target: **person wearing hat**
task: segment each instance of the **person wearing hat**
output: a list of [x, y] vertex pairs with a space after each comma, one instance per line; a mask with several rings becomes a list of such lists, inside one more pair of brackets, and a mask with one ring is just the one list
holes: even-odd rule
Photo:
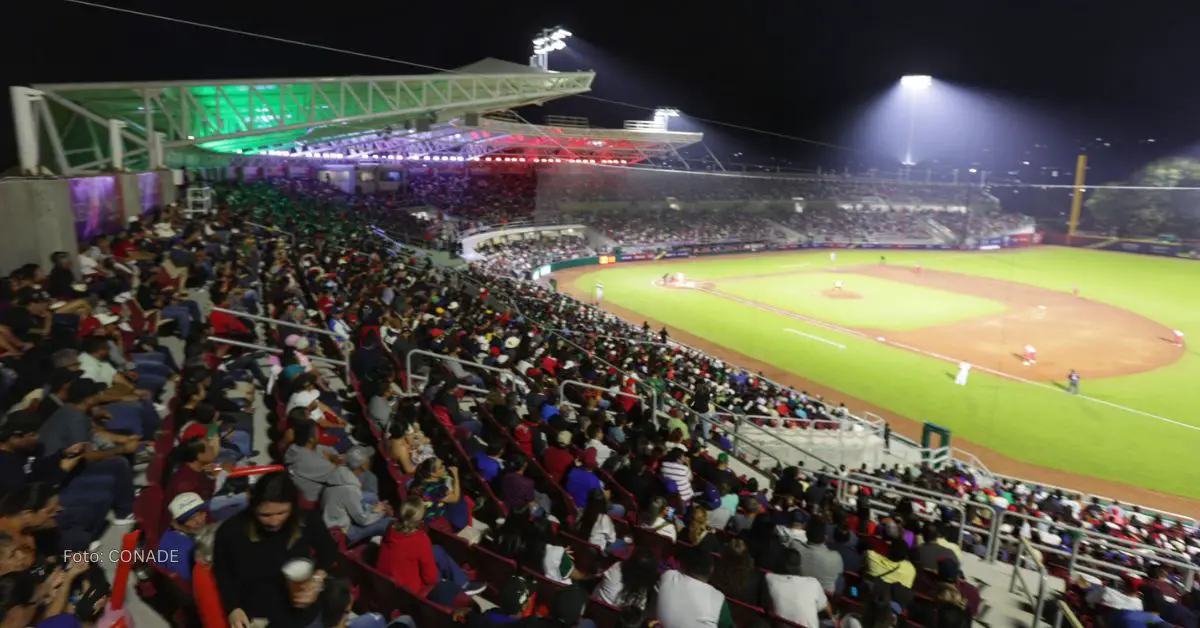
[[733, 516], [733, 512], [726, 508], [722, 500], [719, 490], [714, 485], [708, 485], [700, 495], [693, 501], [707, 512], [707, 520], [709, 527], [719, 530], [724, 530]]
[[377, 486], [373, 487], [375, 492], [369, 492], [362, 479], [370, 473], [368, 469], [371, 459], [371, 449], [364, 447], [353, 447], [346, 455], [346, 465], [337, 467], [327, 477], [327, 482], [320, 494], [323, 518], [327, 528], [343, 530], [349, 544], [384, 534], [395, 519], [391, 517], [391, 509], [389, 505], [378, 500]]
[[158, 549], [167, 552], [168, 560], [164, 563], [157, 563], [168, 571], [177, 575], [186, 582], [191, 582], [193, 570], [193, 552], [199, 532], [207, 525], [209, 504], [199, 494], [192, 492], [185, 492], [177, 495], [169, 502], [168, 511], [170, 518], [170, 527], [163, 535], [159, 541]]
[[572, 433], [568, 430], [563, 430], [558, 432], [556, 443], [546, 448], [543, 454], [543, 463], [548, 475], [556, 482], [560, 482], [575, 462], [575, 457], [569, 449], [572, 441]]

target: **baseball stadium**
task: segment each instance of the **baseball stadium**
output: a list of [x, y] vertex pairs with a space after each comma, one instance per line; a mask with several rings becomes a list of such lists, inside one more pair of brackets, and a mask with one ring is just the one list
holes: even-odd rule
[[[841, 171], [692, 166], [682, 155], [706, 147], [706, 134], [671, 126], [680, 111], [657, 107], [615, 129], [578, 116], [535, 116], [533, 107], [588, 95], [595, 71], [550, 72], [546, 59], [574, 35], [559, 26], [540, 33], [529, 65], [489, 58], [461, 67], [395, 75], [39, 84], [10, 86], [19, 168], [0, 182], [6, 288], [0, 296], [0, 477], [0, 606], [11, 625], [421, 627], [541, 622], [590, 628], [760, 625], [813, 628], [853, 618], [862, 625], [967, 626], [1105, 625], [1112, 612], [1173, 613], [1200, 612], [1200, 478], [1192, 454], [1200, 448], [1200, 234], [1194, 201], [1200, 163], [1181, 158], [1151, 163], [1125, 183], [1089, 185], [1081, 155], [1071, 185], [1035, 186], [999, 177]], [[1027, 203], [1052, 194], [1065, 219], [1035, 220]], [[801, 579], [813, 595], [778, 587]], [[743, 591], [759, 577], [762, 595]]]

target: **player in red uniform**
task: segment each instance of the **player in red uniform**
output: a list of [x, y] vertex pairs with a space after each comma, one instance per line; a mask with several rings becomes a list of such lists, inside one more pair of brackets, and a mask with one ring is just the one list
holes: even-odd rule
[[1032, 364], [1036, 365], [1037, 352], [1035, 348], [1031, 345], [1028, 344], [1024, 346], [1024, 364], [1027, 366]]
[[1185, 347], [1184, 340], [1185, 333], [1179, 330], [1173, 330], [1173, 334], [1175, 338], [1175, 345], [1181, 348]]

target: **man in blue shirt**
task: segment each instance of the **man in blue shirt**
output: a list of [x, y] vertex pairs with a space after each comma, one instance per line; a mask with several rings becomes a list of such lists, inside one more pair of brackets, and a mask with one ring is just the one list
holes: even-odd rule
[[193, 556], [195, 545], [195, 537], [207, 523], [208, 504], [195, 492], [184, 492], [174, 497], [167, 508], [172, 518], [170, 528], [160, 539], [159, 550], [165, 553], [166, 562], [159, 566], [189, 582], [192, 578]]
[[582, 460], [582, 466], [576, 466], [568, 472], [564, 487], [567, 493], [571, 495], [578, 509], [586, 509], [591, 491], [596, 490], [606, 490], [604, 485], [595, 472], [597, 465], [596, 449], [589, 448], [584, 452]]
[[494, 440], [487, 445], [486, 451], [476, 451], [473, 456], [476, 467], [479, 473], [486, 482], [491, 483], [501, 472], [503, 467], [502, 458], [505, 447], [504, 441]]

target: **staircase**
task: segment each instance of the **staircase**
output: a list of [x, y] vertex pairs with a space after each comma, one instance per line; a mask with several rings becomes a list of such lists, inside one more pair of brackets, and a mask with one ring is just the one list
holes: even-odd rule
[[931, 235], [943, 244], [953, 244], [959, 240], [958, 235], [952, 230], [944, 225], [940, 222], [931, 217], [926, 217], [927, 226], [929, 227]]

